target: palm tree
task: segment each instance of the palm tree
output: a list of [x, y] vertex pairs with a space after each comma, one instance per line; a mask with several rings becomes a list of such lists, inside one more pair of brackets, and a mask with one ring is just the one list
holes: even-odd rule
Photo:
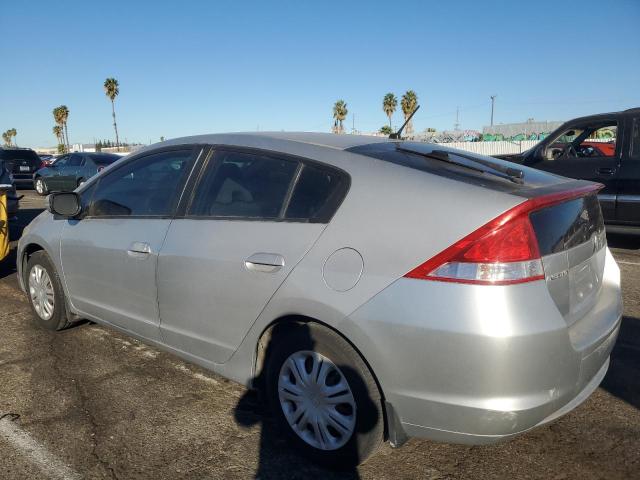
[[9, 130], [6, 131], [2, 133], [2, 137], [4, 141], [6, 146], [11, 146], [11, 135], [9, 134]]
[[55, 125], [52, 129], [53, 134], [55, 135], [57, 139], [58, 145], [60, 145], [64, 143], [62, 131], [62, 129], [59, 125]]
[[[62, 105], [53, 109], [53, 113], [54, 119], [58, 126], [61, 126], [62, 132], [61, 130], [63, 142], [65, 145], [67, 153], [70, 149], [68, 137], [68, 131], [67, 124], [69, 113], [69, 109], [64, 105]], [[66, 141], [64, 140], [66, 136]]]
[[348, 113], [347, 104], [342, 100], [338, 100], [334, 105], [333, 109], [334, 127], [334, 133], [344, 133], [343, 122], [346, 118]]
[[[414, 111], [418, 104], [418, 99], [416, 93], [412, 90], [408, 90], [402, 97], [401, 102], [401, 106], [403, 111], [405, 122]], [[406, 136], [409, 137], [413, 134], [413, 129], [412, 120], [408, 122], [405, 128]]]
[[[13, 128], [7, 131], [9, 132], [7, 132], [9, 135], [11, 140], [11, 137], [15, 137], [17, 134], [17, 130], [14, 128]], [[13, 143], [16, 147], [17, 145], [16, 143], [14, 139]]]
[[397, 99], [393, 93], [387, 93], [383, 99], [383, 110], [389, 119], [389, 128], [392, 128], [391, 122], [392, 120], [392, 116], [396, 109], [398, 103]]
[[113, 124], [115, 132], [116, 138], [116, 146], [119, 152], [119, 141], [116, 120], [114, 101], [119, 93], [119, 86], [118, 81], [114, 78], [110, 77], [105, 80], [104, 84], [104, 88], [106, 96], [111, 100], [112, 106], [112, 110]]
[[388, 125], [384, 125], [379, 129], [379, 133], [386, 135], [389, 135], [393, 133], [392, 128]]

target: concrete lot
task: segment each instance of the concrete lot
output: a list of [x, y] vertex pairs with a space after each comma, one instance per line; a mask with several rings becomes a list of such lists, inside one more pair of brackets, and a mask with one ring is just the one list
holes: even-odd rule
[[[551, 425], [542, 427], [502, 445], [479, 447], [440, 444], [412, 439], [402, 449], [394, 450], [387, 445], [358, 471], [339, 474], [310, 465], [291, 451], [275, 432], [269, 417], [242, 387], [102, 327], [87, 323], [56, 334], [34, 327], [28, 305], [17, 284], [13, 257], [0, 264], [0, 479], [78, 478], [113, 479], [296, 478], [345, 478], [386, 479], [409, 478], [448, 479], [460, 478], [621, 479], [640, 478], [640, 237], [609, 237], [609, 242], [622, 270], [626, 318], [604, 383], [581, 407]], [[26, 195], [19, 218], [14, 223], [14, 235], [41, 209], [44, 202], [30, 191], [21, 191]]]

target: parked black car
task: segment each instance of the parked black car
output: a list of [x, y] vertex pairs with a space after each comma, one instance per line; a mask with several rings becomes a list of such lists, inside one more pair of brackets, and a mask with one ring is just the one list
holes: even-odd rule
[[625, 111], [601, 114], [578, 118], [565, 123], [534, 147], [521, 154], [513, 155], [495, 155], [498, 157], [564, 176], [604, 183], [604, 187], [600, 192], [599, 197], [607, 228], [611, 231], [637, 231], [640, 226], [640, 108], [633, 108]]
[[[11, 217], [17, 214], [19, 206], [19, 198], [16, 194], [16, 191], [12, 176], [7, 168], [6, 163], [0, 157], [0, 187], [6, 192], [7, 200], [7, 214]], [[8, 189], [5, 188], [6, 185], [12, 185], [12, 187]]]
[[121, 157], [115, 154], [103, 153], [92, 153], [84, 152], [82, 153], [71, 153], [60, 157], [52, 164], [38, 170], [33, 176], [33, 185], [37, 193], [41, 195], [45, 195], [53, 191], [72, 191], [95, 174], [107, 166], [113, 163]]
[[31, 186], [34, 173], [42, 166], [42, 161], [35, 151], [25, 148], [6, 148], [0, 148], [0, 160], [3, 160], [7, 169], [12, 174], [15, 186]]

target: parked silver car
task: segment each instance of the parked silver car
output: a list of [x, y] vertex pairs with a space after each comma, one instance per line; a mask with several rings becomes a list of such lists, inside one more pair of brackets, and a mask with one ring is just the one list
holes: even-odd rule
[[31, 223], [18, 244], [18, 277], [30, 300], [37, 324], [59, 331], [78, 318], [90, 319], [149, 342], [231, 379], [263, 390], [283, 431], [308, 454], [332, 464], [363, 462], [385, 439], [398, 446], [409, 436], [480, 445], [506, 439], [552, 420], [576, 407], [596, 389], [606, 372], [622, 313], [619, 270], [606, 245], [596, 184], [564, 178], [498, 160], [427, 144], [360, 136], [301, 133], [258, 133], [184, 137], [152, 146], [115, 163], [74, 192], [49, 195], [49, 209]]

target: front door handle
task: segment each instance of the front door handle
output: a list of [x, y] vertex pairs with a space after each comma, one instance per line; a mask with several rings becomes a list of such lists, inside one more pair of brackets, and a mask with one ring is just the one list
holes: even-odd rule
[[253, 271], [269, 273], [274, 273], [282, 269], [285, 264], [285, 260], [282, 255], [273, 253], [264, 253], [260, 252], [252, 255], [245, 260], [245, 266], [248, 270]]
[[138, 256], [147, 255], [151, 253], [151, 248], [149, 244], [145, 242], [133, 242], [128, 249], [128, 254], [131, 256]]
[[602, 167], [597, 169], [597, 173], [603, 175], [614, 175], [616, 171], [616, 169], [611, 167]]

